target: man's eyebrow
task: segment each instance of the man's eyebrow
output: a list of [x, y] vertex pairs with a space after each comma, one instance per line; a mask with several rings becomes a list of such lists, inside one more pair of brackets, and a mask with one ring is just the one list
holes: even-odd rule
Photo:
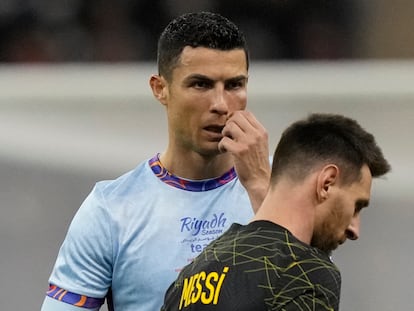
[[[185, 81], [198, 80], [210, 81], [214, 81], [215, 80], [205, 75], [195, 73], [188, 76], [184, 79]], [[246, 80], [249, 78], [245, 75], [240, 75], [238, 76], [232, 77], [225, 80], [225, 82], [236, 82]]]
[[243, 75], [238, 75], [240, 76], [236, 76], [225, 80], [227, 82], [234, 82], [247, 81], [248, 77], [249, 76]]
[[214, 80], [205, 75], [194, 73], [196, 74], [191, 74], [184, 79], [185, 81], [196, 80], [212, 81]]

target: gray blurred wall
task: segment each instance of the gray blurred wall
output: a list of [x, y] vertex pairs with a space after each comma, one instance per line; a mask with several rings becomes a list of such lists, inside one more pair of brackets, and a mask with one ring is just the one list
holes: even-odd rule
[[[2, 214], [0, 221], [0, 273], [1, 277], [0, 310], [35, 310], [40, 308], [47, 285], [47, 280], [70, 221], [77, 209], [97, 180], [114, 178], [137, 165], [141, 161], [164, 149], [167, 133], [164, 108], [152, 98], [148, 84], [149, 75], [155, 71], [155, 64], [127, 64], [120, 66], [79, 66], [69, 65], [54, 67], [0, 66], [0, 198]], [[371, 207], [363, 213], [361, 237], [357, 242], [348, 242], [333, 255], [342, 272], [343, 282], [341, 310], [388, 311], [413, 309], [410, 297], [414, 274], [409, 261], [414, 252], [411, 245], [414, 234], [413, 187], [414, 166], [411, 159], [414, 151], [413, 135], [414, 131], [414, 62], [347, 62], [340, 63], [252, 63], [249, 84], [249, 107], [269, 131], [272, 153], [282, 130], [288, 125], [311, 112], [326, 112], [341, 113], [356, 119], [368, 130], [374, 133], [394, 169], [386, 179], [374, 181]]]

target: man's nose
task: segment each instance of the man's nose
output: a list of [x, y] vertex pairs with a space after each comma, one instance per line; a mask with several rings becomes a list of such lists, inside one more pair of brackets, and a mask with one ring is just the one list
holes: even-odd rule
[[352, 240], [356, 240], [359, 238], [360, 232], [360, 218], [359, 214], [353, 217], [351, 222], [347, 229], [346, 230], [346, 235], [348, 239]]
[[212, 107], [212, 110], [220, 114], [227, 114], [228, 112], [228, 101], [226, 98], [226, 93], [224, 88], [222, 87], [217, 87], [214, 91]]

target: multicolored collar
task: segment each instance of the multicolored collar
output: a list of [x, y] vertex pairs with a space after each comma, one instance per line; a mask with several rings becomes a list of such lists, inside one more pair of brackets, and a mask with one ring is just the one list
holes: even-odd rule
[[159, 154], [157, 154], [149, 160], [149, 164], [152, 170], [157, 177], [162, 181], [167, 184], [180, 189], [184, 190], [197, 192], [210, 190], [215, 189], [235, 179], [237, 176], [235, 169], [231, 168], [228, 172], [219, 177], [210, 179], [202, 180], [190, 180], [181, 178], [170, 173], [162, 164], [159, 159]]

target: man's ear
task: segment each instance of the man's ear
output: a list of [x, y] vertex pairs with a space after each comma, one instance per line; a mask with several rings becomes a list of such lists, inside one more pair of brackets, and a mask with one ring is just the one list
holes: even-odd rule
[[166, 105], [167, 105], [168, 84], [166, 80], [162, 76], [158, 75], [152, 75], [150, 78], [149, 83], [152, 90], [154, 96], [161, 104]]
[[326, 165], [320, 170], [317, 181], [317, 198], [319, 202], [321, 202], [325, 201], [328, 197], [330, 188], [338, 182], [339, 174], [339, 169], [336, 165], [332, 164], [327, 164], [329, 165]]

